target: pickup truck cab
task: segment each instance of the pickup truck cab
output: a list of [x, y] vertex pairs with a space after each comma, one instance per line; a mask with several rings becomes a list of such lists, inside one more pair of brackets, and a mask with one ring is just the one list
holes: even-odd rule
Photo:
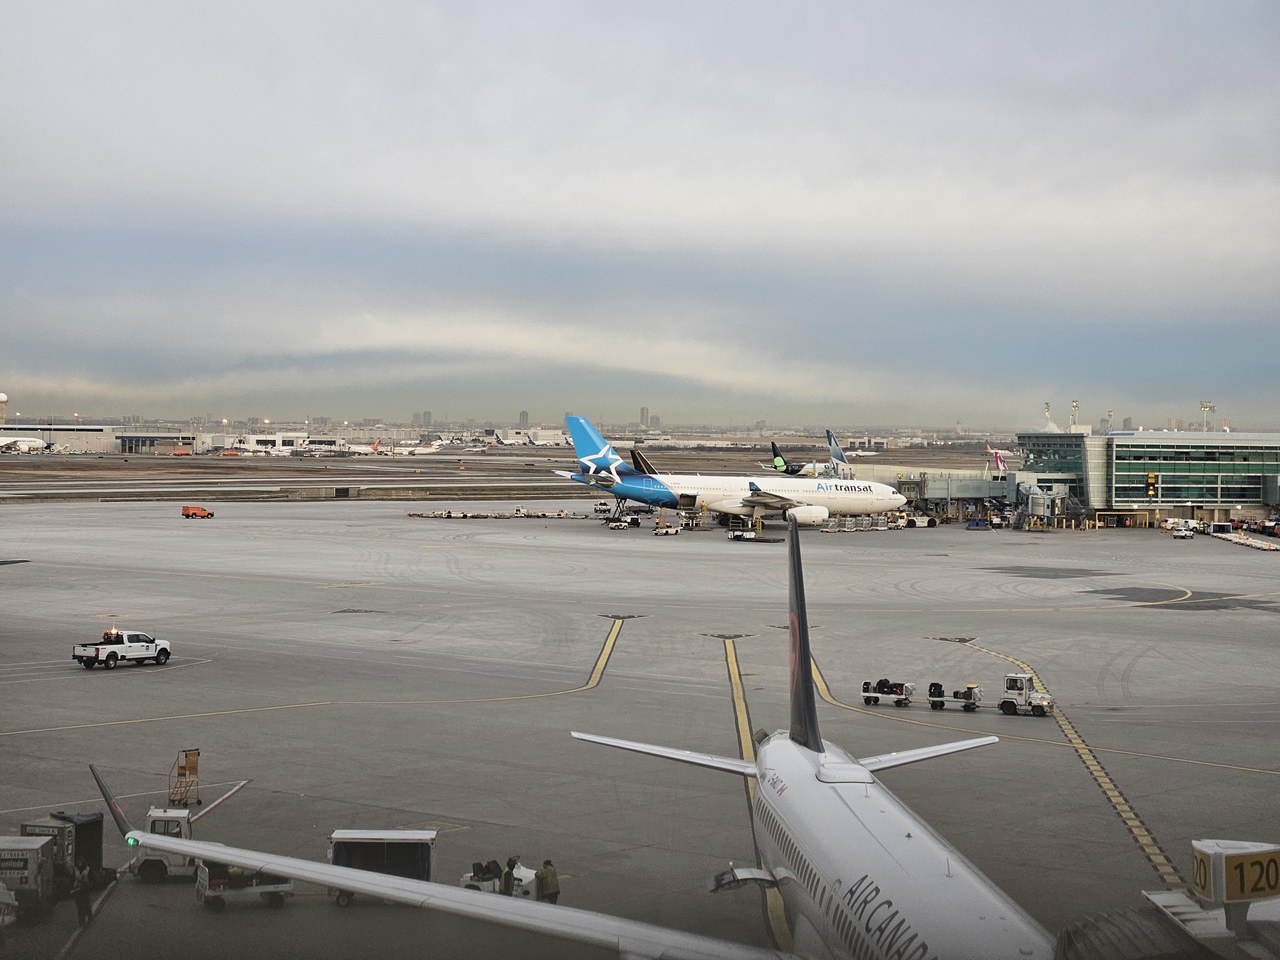
[[73, 658], [88, 670], [100, 663], [107, 669], [113, 669], [120, 661], [133, 661], [143, 665], [149, 659], [162, 666], [170, 657], [170, 645], [168, 641], [158, 640], [147, 634], [132, 630], [121, 630], [114, 627], [104, 632], [101, 642], [73, 646]]

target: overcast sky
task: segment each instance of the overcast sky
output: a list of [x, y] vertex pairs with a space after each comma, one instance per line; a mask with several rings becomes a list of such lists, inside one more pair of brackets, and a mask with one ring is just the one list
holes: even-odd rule
[[1151, 426], [1179, 416], [1199, 425], [1203, 399], [1238, 428], [1280, 430], [1280, 6], [1271, 2], [873, 3], [646, 2], [218, 2], [8, 0], [0, 9], [0, 386], [13, 413], [408, 420], [411, 414], [556, 423], [567, 410], [609, 422], [637, 419], [642, 404], [670, 423], [1043, 425], [1045, 401], [1064, 424], [1073, 398], [1089, 424], [1111, 411]]

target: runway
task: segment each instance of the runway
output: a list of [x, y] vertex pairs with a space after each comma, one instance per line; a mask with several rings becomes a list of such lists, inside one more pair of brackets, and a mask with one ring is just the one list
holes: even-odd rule
[[[172, 503], [22, 504], [3, 508], [3, 560], [0, 597], [0, 835], [52, 810], [103, 810], [86, 765], [96, 762], [137, 822], [163, 795], [178, 750], [198, 746], [209, 799], [244, 777], [251, 786], [197, 825], [199, 838], [322, 860], [329, 831], [342, 827], [436, 827], [435, 879], [452, 884], [475, 860], [552, 857], [562, 872], [563, 903], [764, 946], [772, 942], [758, 891], [706, 893], [712, 874], [755, 858], [741, 779], [573, 741], [571, 729], [737, 756], [746, 730], [786, 725], [786, 547], [728, 542], [720, 531], [656, 538], [646, 529], [612, 531], [591, 520], [408, 518], [412, 502], [225, 503], [212, 521], [183, 522]], [[1280, 664], [1274, 652], [1280, 592], [1275, 556], [1203, 537], [1185, 543], [1151, 530], [1036, 533], [943, 528], [802, 536], [814, 649], [823, 682], [823, 736], [860, 757], [994, 732], [1002, 742], [978, 751], [886, 772], [880, 779], [1051, 931], [1085, 914], [1143, 902], [1139, 891], [1176, 885], [1189, 875], [1193, 837], [1278, 841], [1275, 796], [1280, 775]], [[354, 945], [392, 956], [468, 955], [494, 934], [373, 903], [339, 911], [316, 890], [278, 910], [199, 911], [186, 884], [151, 889], [126, 878], [68, 958], [172, 956], [177, 935], [185, 956], [350, 956]], [[992, 698], [1004, 673], [1027, 666], [1059, 700], [1057, 719], [929, 710], [922, 697], [929, 682], [981, 684]], [[68, 649], [113, 624], [151, 632], [174, 643], [168, 665], [83, 671]], [[57, 957], [75, 924], [69, 902], [45, 924], [10, 937], [13, 957]], [[905, 709], [862, 704], [861, 683], [884, 676], [917, 682], [919, 702]], [[112, 831], [104, 859], [119, 866], [129, 855]], [[550, 947], [515, 943], [525, 957]], [[582, 510], [580, 500], [539, 505]]]

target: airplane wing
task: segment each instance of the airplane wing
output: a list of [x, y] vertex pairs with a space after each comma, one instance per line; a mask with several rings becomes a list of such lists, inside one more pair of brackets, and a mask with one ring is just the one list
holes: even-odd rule
[[784, 510], [807, 505], [804, 501], [766, 491], [760, 488], [755, 482], [750, 482], [750, 493], [740, 501], [744, 506], [755, 507], [761, 507], [777, 510]]
[[568, 471], [557, 470], [552, 472], [561, 477], [590, 485], [594, 485], [605, 489], [613, 487], [617, 482], [612, 476], [607, 473], [587, 475], [573, 473]]
[[123, 815], [120, 806], [94, 767], [89, 765], [117, 825], [130, 846], [138, 846], [221, 863], [378, 898], [391, 902], [442, 912], [616, 952], [619, 957], [638, 960], [785, 960], [792, 955], [559, 905], [512, 898], [484, 892], [222, 845], [214, 842], [187, 840], [134, 830]]
[[757, 772], [756, 764], [744, 760], [708, 754], [577, 732], [571, 732], [571, 736], [577, 739], [695, 765], [755, 778]]
[[977, 738], [864, 758], [860, 758], [857, 762], [870, 771], [874, 772], [991, 744], [998, 742], [998, 737], [986, 736]]

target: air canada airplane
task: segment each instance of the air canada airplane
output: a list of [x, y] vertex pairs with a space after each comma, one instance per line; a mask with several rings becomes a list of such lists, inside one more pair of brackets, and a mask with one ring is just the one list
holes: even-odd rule
[[793, 953], [781, 953], [575, 908], [520, 899], [133, 829], [96, 767], [89, 767], [127, 844], [217, 862], [484, 921], [513, 930], [535, 932], [567, 942], [600, 947], [626, 960], [758, 960], [794, 957], [817, 960], [1050, 960], [1054, 948], [1047, 932], [884, 787], [874, 776], [879, 771], [997, 742], [988, 736], [859, 759], [822, 740], [818, 726], [797, 523], [790, 519], [790, 726], [761, 741], [754, 762], [574, 732], [576, 738], [755, 779], [753, 815], [762, 868], [734, 869], [716, 879], [720, 887], [755, 881], [779, 889], [793, 933]]
[[869, 515], [896, 509], [906, 504], [906, 499], [891, 486], [866, 481], [782, 476], [758, 477], [661, 474], [644, 473], [625, 463], [615, 450], [586, 418], [573, 416], [565, 417], [581, 469], [579, 473], [555, 471], [559, 475], [618, 497], [656, 506], [759, 518], [770, 517], [791, 517], [803, 525], [816, 526], [832, 515]]

